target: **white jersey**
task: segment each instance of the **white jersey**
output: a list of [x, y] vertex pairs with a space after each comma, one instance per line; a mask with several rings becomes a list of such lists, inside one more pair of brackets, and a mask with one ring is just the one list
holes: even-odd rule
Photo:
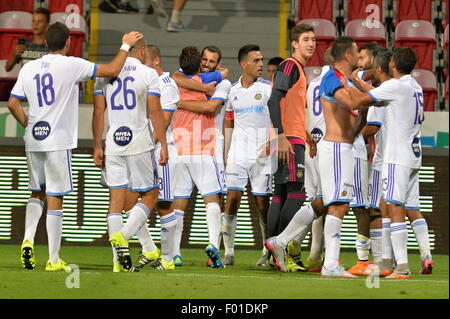
[[260, 78], [248, 88], [243, 88], [241, 83], [242, 75], [238, 81], [233, 84], [230, 91], [230, 96], [227, 105], [227, 112], [234, 111], [234, 127], [229, 154], [229, 159], [231, 155], [235, 159], [254, 159], [258, 158], [264, 144], [268, 141], [270, 125], [271, 124], [269, 110], [267, 105], [272, 91], [270, 81]]
[[324, 66], [320, 75], [312, 80], [309, 85], [306, 94], [307, 103], [306, 116], [306, 121], [307, 129], [309, 133], [315, 142], [318, 143], [325, 134], [325, 123], [323, 115], [322, 106], [319, 95], [319, 89], [322, 78], [329, 70], [331, 68], [328, 66]]
[[146, 66], [138, 60], [132, 57], [128, 57], [118, 77], [112, 79], [108, 78], [101, 78], [97, 80], [94, 94], [104, 94], [108, 107], [108, 112], [109, 128], [106, 136], [105, 151], [105, 155], [114, 155], [119, 156], [139, 154], [153, 149], [154, 147], [147, 111], [147, 95], [153, 95], [160, 96], [159, 78], [155, 70]]
[[[170, 72], [165, 72], [159, 77], [160, 95], [161, 93], [160, 101], [163, 112], [175, 112], [178, 106], [180, 95], [178, 87], [174, 80], [170, 76]], [[172, 123], [173, 123], [174, 118], [172, 115], [172, 120], [168, 127], [166, 132], [166, 136], [167, 144], [174, 144]]]
[[374, 125], [380, 128], [374, 137], [375, 141], [375, 151], [372, 163], [371, 168], [378, 171], [382, 171], [383, 161], [383, 151], [384, 147], [383, 140], [383, 136], [386, 136], [385, 116], [386, 111], [386, 107], [377, 107], [373, 106], [369, 108], [367, 116], [367, 121], [366, 125]]
[[17, 81], [10, 95], [20, 99], [27, 99], [29, 104], [28, 123], [24, 137], [26, 151], [53, 151], [77, 148], [78, 124], [79, 88], [78, 83], [95, 77], [96, 69], [96, 64], [80, 58], [51, 54], [47, 54], [41, 58], [29, 62], [23, 66], [19, 73]]
[[421, 165], [421, 149], [420, 134], [421, 124], [423, 120], [423, 93], [422, 89], [410, 75], [406, 75], [398, 79], [392, 79], [384, 82], [378, 87], [368, 92], [376, 103], [383, 101], [387, 103], [386, 116], [386, 130], [387, 132], [385, 140], [384, 157], [383, 163], [388, 163], [401, 165], [406, 167], [419, 169]]
[[231, 86], [231, 81], [224, 79], [217, 86], [214, 95], [210, 98], [213, 100], [219, 100], [223, 101], [223, 105], [221, 105], [215, 116], [216, 141], [216, 154], [223, 154], [224, 140], [223, 129], [224, 117], [225, 119], [226, 105], [229, 97]]

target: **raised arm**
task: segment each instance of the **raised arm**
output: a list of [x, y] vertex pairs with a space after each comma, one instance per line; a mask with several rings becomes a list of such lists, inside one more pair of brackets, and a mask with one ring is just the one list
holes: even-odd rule
[[172, 76], [172, 78], [176, 83], [178, 86], [186, 89], [195, 91], [202, 92], [210, 96], [214, 95], [216, 82], [212, 82], [205, 84], [198, 82], [187, 77], [181, 73], [179, 72], [175, 72]]
[[223, 102], [224, 101], [220, 100], [211, 99], [207, 101], [180, 101], [179, 105], [179, 109], [180, 108], [193, 112], [200, 113], [204, 113], [215, 114], [219, 108], [223, 103]]

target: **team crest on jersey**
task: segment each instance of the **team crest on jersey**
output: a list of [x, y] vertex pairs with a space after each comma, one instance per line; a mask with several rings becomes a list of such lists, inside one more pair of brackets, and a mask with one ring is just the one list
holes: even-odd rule
[[323, 133], [319, 128], [315, 128], [311, 131], [311, 135], [315, 143], [318, 143], [321, 139], [323, 137]]
[[50, 135], [51, 129], [50, 125], [48, 122], [44, 121], [40, 121], [35, 124], [32, 131], [33, 136], [35, 139], [40, 141], [45, 139]]
[[125, 126], [121, 126], [123, 127], [120, 127], [115, 131], [113, 135], [113, 139], [116, 144], [120, 146], [124, 146], [128, 145], [131, 141], [133, 136], [131, 129]]
[[342, 194], [342, 196], [346, 196], [348, 194], [347, 191], [343, 191]]
[[257, 93], [254, 98], [257, 100], [260, 100], [262, 98], [262, 94], [261, 93]]
[[419, 138], [415, 137], [412, 142], [412, 149], [414, 153], [417, 158], [420, 157], [421, 153], [421, 149], [420, 140]]

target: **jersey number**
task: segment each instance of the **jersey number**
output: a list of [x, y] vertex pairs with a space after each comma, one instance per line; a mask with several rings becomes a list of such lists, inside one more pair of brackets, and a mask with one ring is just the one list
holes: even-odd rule
[[416, 91], [413, 96], [416, 100], [416, 112], [414, 120], [414, 125], [423, 123], [424, 118], [423, 109], [423, 94], [421, 93], [417, 93]]
[[[122, 81], [120, 78], [117, 78], [115, 82], [119, 83], [116, 89], [111, 96], [111, 109], [114, 110], [123, 110], [124, 108], [123, 104], [116, 105], [115, 103], [115, 99], [118, 94], [119, 94], [121, 90], [123, 95], [123, 100], [127, 109], [131, 110], [135, 108], [136, 106], [136, 94], [134, 90], [126, 88], [129, 81], [134, 82], [135, 80], [133, 77], [129, 76]], [[130, 102], [128, 97], [131, 96], [131, 103], [128, 102]]]
[[37, 90], [37, 94], [39, 107], [43, 107], [43, 101], [48, 106], [52, 105], [55, 101], [55, 92], [53, 86], [53, 79], [51, 74], [50, 73], [46, 73], [41, 78], [40, 74], [36, 74], [34, 78], [33, 78], [36, 82]]
[[319, 116], [322, 112], [322, 106], [319, 95], [319, 86], [318, 86], [314, 89], [313, 94], [313, 112], [314, 116]]

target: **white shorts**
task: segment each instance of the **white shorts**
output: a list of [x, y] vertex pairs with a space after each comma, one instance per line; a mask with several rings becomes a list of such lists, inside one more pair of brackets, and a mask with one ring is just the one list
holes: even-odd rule
[[380, 201], [383, 196], [382, 177], [382, 172], [379, 170], [371, 169], [370, 173], [369, 182], [369, 203], [368, 207], [374, 209], [379, 210]]
[[222, 193], [226, 194], [227, 190], [226, 179], [226, 172], [223, 154], [222, 152], [218, 152], [215, 156], [216, 162], [218, 168], [219, 176], [219, 181], [222, 191]]
[[63, 196], [73, 191], [71, 161], [71, 150], [62, 150], [58, 151], [38, 152], [26, 152], [28, 166], [29, 182], [28, 189], [35, 192], [41, 191], [45, 186], [46, 194], [52, 196]]
[[322, 191], [320, 180], [319, 165], [318, 157], [317, 155], [313, 158], [310, 157], [309, 154], [305, 154], [305, 186], [308, 197], [311, 201], [317, 198], [323, 198]]
[[102, 176], [107, 187], [111, 189], [123, 188], [127, 188], [132, 191], [137, 192], [146, 192], [151, 190], [157, 188], [157, 177], [158, 177], [154, 155], [153, 151], [148, 151], [140, 154], [123, 156], [105, 155], [105, 166], [102, 172]]
[[163, 201], [172, 202], [174, 198], [175, 174], [175, 167], [176, 159], [178, 156], [176, 146], [172, 144], [168, 145], [168, 150], [169, 158], [168, 163], [164, 166], [159, 165], [158, 163], [160, 159], [160, 154], [161, 148], [159, 143], [154, 151], [156, 165], [158, 176], [158, 181], [157, 185], [159, 189], [158, 201]]
[[420, 209], [419, 198], [419, 169], [411, 168], [395, 164], [385, 163], [383, 167], [382, 177], [383, 181], [383, 196], [386, 203], [396, 204], [407, 207], [407, 209]]
[[222, 188], [220, 184], [220, 179], [219, 170], [215, 156], [207, 155], [178, 155], [175, 165], [175, 177], [174, 198], [184, 198], [186, 199], [191, 197], [194, 186], [196, 186], [203, 198], [216, 194], [222, 193]]
[[352, 150], [352, 144], [346, 143], [330, 142], [323, 139], [318, 146], [318, 155], [320, 174], [320, 179], [324, 204], [326, 206], [336, 202], [341, 202], [350, 203], [352, 198], [354, 162]]
[[369, 202], [368, 199], [368, 166], [367, 160], [359, 158], [354, 158], [354, 184], [352, 196], [353, 196], [352, 200], [350, 203], [350, 208], [357, 207], [367, 207]]
[[266, 196], [272, 194], [272, 184], [271, 161], [270, 157], [263, 157], [265, 158], [260, 158], [248, 160], [238, 160], [234, 159], [227, 163], [226, 172], [227, 190], [238, 190], [244, 192], [249, 179], [251, 184], [252, 194], [256, 196]]

